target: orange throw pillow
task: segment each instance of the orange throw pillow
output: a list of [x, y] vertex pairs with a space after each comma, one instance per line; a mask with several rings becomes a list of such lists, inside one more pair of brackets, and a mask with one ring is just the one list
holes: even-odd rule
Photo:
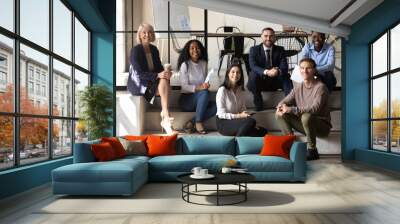
[[262, 149], [260, 153], [260, 155], [265, 156], [278, 156], [283, 157], [289, 159], [290, 151], [290, 149], [295, 139], [295, 135], [274, 136], [272, 135], [265, 135], [264, 138], [264, 144]]
[[103, 162], [104, 161], [109, 161], [117, 158], [117, 157], [113, 148], [111, 144], [107, 142], [103, 142], [98, 144], [93, 144], [91, 145], [91, 149], [97, 161]]
[[113, 137], [103, 137], [101, 140], [101, 142], [106, 142], [110, 143], [110, 144], [114, 150], [115, 154], [117, 157], [118, 158], [125, 157], [126, 155], [126, 151], [123, 146], [118, 139], [119, 138]]
[[167, 136], [155, 136], [151, 135], [147, 137], [148, 156], [152, 157], [164, 155], [175, 155], [176, 153], [176, 145], [177, 135]]

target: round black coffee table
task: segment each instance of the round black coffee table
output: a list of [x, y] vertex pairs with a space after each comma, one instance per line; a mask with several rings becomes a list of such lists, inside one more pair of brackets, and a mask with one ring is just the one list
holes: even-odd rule
[[[190, 177], [191, 173], [187, 174], [178, 175], [177, 180], [182, 183], [182, 199], [189, 203], [203, 205], [217, 205], [217, 206], [238, 204], [247, 200], [247, 193], [249, 190], [246, 184], [255, 180], [255, 178], [253, 175], [246, 173], [231, 173], [225, 174], [219, 173], [213, 174], [215, 177], [211, 179], [194, 179]], [[216, 204], [206, 204], [194, 202], [190, 200], [190, 196], [216, 197]], [[240, 196], [238, 200], [233, 202], [227, 203], [220, 202], [222, 197], [232, 197], [234, 196]], [[215, 185], [217, 189], [213, 190], [198, 190], [197, 185]], [[230, 190], [220, 189], [220, 185], [236, 185], [238, 188], [234, 190]], [[193, 191], [190, 190], [190, 186], [195, 186], [195, 190]], [[216, 194], [206, 194], [206, 193], [214, 192]]]

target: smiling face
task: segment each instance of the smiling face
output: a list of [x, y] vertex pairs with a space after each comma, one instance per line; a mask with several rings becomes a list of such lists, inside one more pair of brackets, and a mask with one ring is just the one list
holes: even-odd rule
[[316, 50], [319, 51], [322, 47], [325, 41], [325, 39], [324, 34], [317, 32], [313, 32], [311, 38], [312, 36], [312, 41]]
[[189, 47], [189, 54], [192, 61], [197, 62], [199, 59], [201, 55], [201, 52], [200, 47], [197, 42], [192, 42]]
[[270, 30], [264, 30], [261, 36], [263, 43], [266, 47], [271, 48], [274, 43], [276, 39], [274, 31]]
[[239, 67], [235, 66], [231, 68], [228, 75], [230, 84], [233, 86], [237, 85], [237, 84], [241, 77], [241, 73]]
[[304, 61], [300, 63], [300, 71], [302, 76], [304, 80], [310, 81], [310, 80], [314, 79], [314, 74], [315, 76], [316, 71], [312, 64], [313, 63], [311, 63], [307, 61]]
[[154, 41], [155, 39], [155, 35], [153, 30], [152, 27], [148, 26], [145, 25], [142, 30], [141, 30], [139, 34], [141, 44], [148, 44]]

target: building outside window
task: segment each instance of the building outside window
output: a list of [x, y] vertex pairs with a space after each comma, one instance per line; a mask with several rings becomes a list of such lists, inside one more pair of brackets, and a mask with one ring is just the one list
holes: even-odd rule
[[41, 77], [43, 78], [41, 79], [43, 83], [44, 82], [45, 84], [46, 80], [46, 74], [44, 73], [42, 73]]
[[36, 80], [39, 81], [40, 81], [40, 74], [41, 74], [39, 69], [37, 67], [36, 71], [35, 75], [36, 73]]
[[389, 29], [370, 44], [371, 60], [371, 74], [370, 78], [371, 104], [371, 149], [395, 153], [400, 153], [400, 92], [398, 88], [400, 85], [400, 24], [397, 25]]
[[0, 54], [0, 91], [5, 91], [5, 89], [7, 85], [7, 56], [3, 54]]
[[29, 71], [28, 72], [30, 81], [31, 80], [35, 79], [34, 78], [34, 70], [32, 66], [29, 66]]
[[35, 92], [38, 97], [41, 93], [40, 90], [40, 84], [36, 84], [36, 92]]
[[[0, 97], [12, 98], [7, 101], [0, 101], [0, 112], [8, 112], [0, 114], [0, 122], [4, 131], [0, 133], [0, 150], [6, 159], [0, 161], [0, 170], [8, 169], [61, 157], [72, 155], [72, 147], [78, 132], [75, 127], [79, 117], [74, 114], [72, 108], [67, 109], [55, 106], [60, 93], [63, 94], [64, 103], [71, 105], [79, 100], [77, 92], [70, 88], [63, 88], [62, 93], [57, 79], [62, 79], [65, 85], [71, 86], [75, 83], [80, 83], [80, 80], [73, 80], [73, 73], [79, 73], [89, 80], [91, 74], [90, 67], [90, 33], [85, 24], [78, 18], [64, 0], [36, 0], [34, 1], [19, 1], [19, 12], [14, 14], [13, 21], [18, 21], [16, 29], [12, 26], [7, 26], [0, 21], [0, 26], [8, 31], [0, 30], [0, 84], [4, 83], [12, 87], [0, 91]], [[15, 52], [19, 57], [19, 72], [18, 76], [20, 93], [18, 99], [13, 99], [15, 87], [13, 82], [14, 78], [14, 69], [16, 62], [12, 60]], [[14, 1], [1, 1], [1, 8], [14, 8]], [[82, 140], [86, 140], [85, 127], [80, 127], [80, 135]], [[61, 57], [63, 62], [57, 63], [53, 56], [53, 52]], [[54, 89], [49, 91], [50, 82], [49, 77], [53, 77]], [[49, 110], [50, 106], [50, 96], [54, 100], [53, 110]], [[18, 113], [14, 111], [14, 101], [20, 109]], [[34, 132], [43, 133], [32, 138], [30, 133]], [[19, 34], [10, 37], [9, 32], [16, 34], [15, 30], [20, 30]], [[15, 44], [18, 44], [19, 52], [15, 51]], [[17, 125], [18, 133], [14, 134], [15, 125]], [[53, 42], [53, 49], [50, 48], [50, 42]], [[49, 24], [54, 25], [50, 30]], [[75, 61], [71, 58], [75, 54]], [[55, 63], [48, 63], [51, 59]], [[68, 99], [72, 102], [64, 102]], [[43, 12], [37, 15], [38, 11]], [[48, 73], [53, 70], [53, 74]], [[58, 117], [62, 115], [62, 120]]]
[[29, 81], [28, 84], [28, 93], [30, 94], [34, 94], [34, 83], [31, 81]]
[[46, 86], [43, 86], [42, 84], [42, 96], [46, 97]]

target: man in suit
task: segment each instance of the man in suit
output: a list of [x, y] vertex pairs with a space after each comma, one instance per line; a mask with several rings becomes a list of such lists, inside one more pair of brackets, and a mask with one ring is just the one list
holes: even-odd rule
[[259, 45], [255, 46], [250, 49], [249, 60], [251, 70], [247, 86], [248, 90], [253, 93], [254, 101], [257, 111], [263, 110], [263, 101], [261, 91], [275, 91], [282, 88], [286, 95], [289, 94], [293, 86], [288, 73], [288, 66], [284, 48], [281, 46], [274, 45], [276, 38], [274, 30], [268, 27], [262, 30], [261, 38], [263, 42]]

